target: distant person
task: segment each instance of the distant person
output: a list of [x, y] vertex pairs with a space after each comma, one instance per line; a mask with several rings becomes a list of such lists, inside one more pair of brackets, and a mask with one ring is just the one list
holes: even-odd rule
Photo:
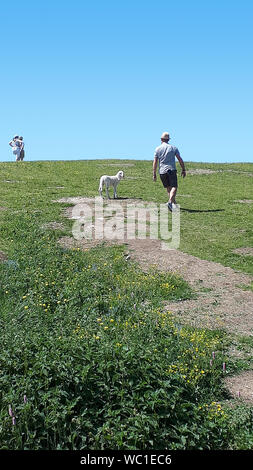
[[21, 135], [19, 138], [20, 143], [21, 141], [21, 145], [20, 149], [21, 147], [20, 154], [20, 160], [23, 161], [25, 156], [24, 145], [23, 137]]
[[21, 142], [18, 135], [17, 135], [13, 137], [13, 138], [9, 143], [13, 150], [13, 154], [16, 155], [16, 161], [18, 161], [20, 160], [21, 146]]
[[176, 203], [175, 199], [178, 185], [177, 178], [177, 174], [175, 156], [180, 164], [182, 170], [181, 174], [184, 178], [186, 175], [185, 166], [183, 161], [180, 155], [178, 148], [173, 146], [169, 144], [170, 137], [168, 133], [164, 132], [161, 137], [161, 145], [156, 148], [155, 151], [153, 165], [153, 180], [156, 181], [156, 176], [157, 164], [159, 160], [159, 170], [160, 178], [163, 184], [167, 191], [169, 198], [168, 205], [168, 209], [173, 212], [173, 207]]

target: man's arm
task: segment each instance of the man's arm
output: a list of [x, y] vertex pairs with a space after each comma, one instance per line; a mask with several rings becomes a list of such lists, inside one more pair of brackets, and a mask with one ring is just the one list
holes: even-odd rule
[[158, 159], [157, 157], [154, 157], [153, 164], [153, 180], [156, 181], [156, 174]]
[[182, 170], [181, 174], [184, 178], [186, 176], [186, 172], [184, 162], [180, 155], [178, 154], [176, 154], [176, 157], [178, 160]]

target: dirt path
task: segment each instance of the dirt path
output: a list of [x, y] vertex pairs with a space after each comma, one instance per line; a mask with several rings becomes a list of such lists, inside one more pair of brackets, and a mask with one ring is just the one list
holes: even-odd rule
[[[218, 263], [204, 260], [177, 250], [161, 250], [161, 241], [148, 239], [142, 240], [137, 239], [124, 241], [129, 251], [130, 257], [138, 262], [144, 270], [153, 265], [164, 271], [170, 271], [178, 274], [186, 280], [193, 288], [197, 295], [195, 299], [184, 301], [166, 303], [165, 308], [170, 311], [183, 322], [197, 327], [214, 328], [222, 328], [229, 332], [248, 336], [253, 334], [253, 292], [238, 287], [244, 285], [249, 285], [253, 280], [252, 276], [235, 271]], [[90, 248], [100, 241], [75, 240], [71, 237], [63, 237], [59, 242], [65, 246], [78, 246], [82, 248]], [[54, 202], [59, 202], [75, 204], [94, 204], [94, 198], [75, 197], [61, 199]], [[76, 218], [74, 207], [70, 207], [63, 213], [69, 218]], [[133, 204], [140, 201], [130, 199], [123, 202]], [[116, 241], [117, 244], [123, 241]], [[119, 200], [121, 205], [123, 200]], [[110, 244], [116, 242], [110, 241]]]
[[189, 323], [193, 326], [211, 328], [223, 328], [229, 332], [245, 335], [253, 335], [253, 291], [241, 290], [240, 285], [249, 285], [253, 278], [251, 276], [235, 271], [231, 268], [222, 266], [221, 264], [200, 259], [191, 255], [175, 250], [165, 251], [161, 249], [159, 241], [151, 240], [134, 240], [127, 243], [133, 257], [141, 264], [144, 269], [148, 266], [155, 265], [162, 270], [167, 270], [178, 274], [184, 278], [193, 288], [197, 295], [196, 299], [172, 303], [168, 302], [166, 305], [166, 309], [171, 311], [185, 323]]

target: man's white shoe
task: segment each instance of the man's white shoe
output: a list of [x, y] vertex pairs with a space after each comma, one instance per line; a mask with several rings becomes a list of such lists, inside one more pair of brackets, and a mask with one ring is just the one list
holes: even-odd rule
[[172, 212], [174, 212], [178, 210], [178, 208], [177, 204], [169, 202], [168, 203], [168, 209]]
[[176, 203], [172, 203], [172, 210], [173, 212], [178, 210], [179, 208], [177, 204]]

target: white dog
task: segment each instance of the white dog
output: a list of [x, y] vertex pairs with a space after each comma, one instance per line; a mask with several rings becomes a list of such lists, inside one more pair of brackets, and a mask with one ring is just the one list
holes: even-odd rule
[[114, 198], [117, 198], [117, 185], [119, 184], [120, 180], [124, 178], [124, 173], [123, 171], [119, 171], [115, 176], [112, 176], [104, 175], [100, 178], [99, 191], [100, 196], [102, 197], [103, 186], [105, 186], [107, 198], [110, 199], [109, 193], [108, 190], [110, 186], [113, 186], [114, 192]]

